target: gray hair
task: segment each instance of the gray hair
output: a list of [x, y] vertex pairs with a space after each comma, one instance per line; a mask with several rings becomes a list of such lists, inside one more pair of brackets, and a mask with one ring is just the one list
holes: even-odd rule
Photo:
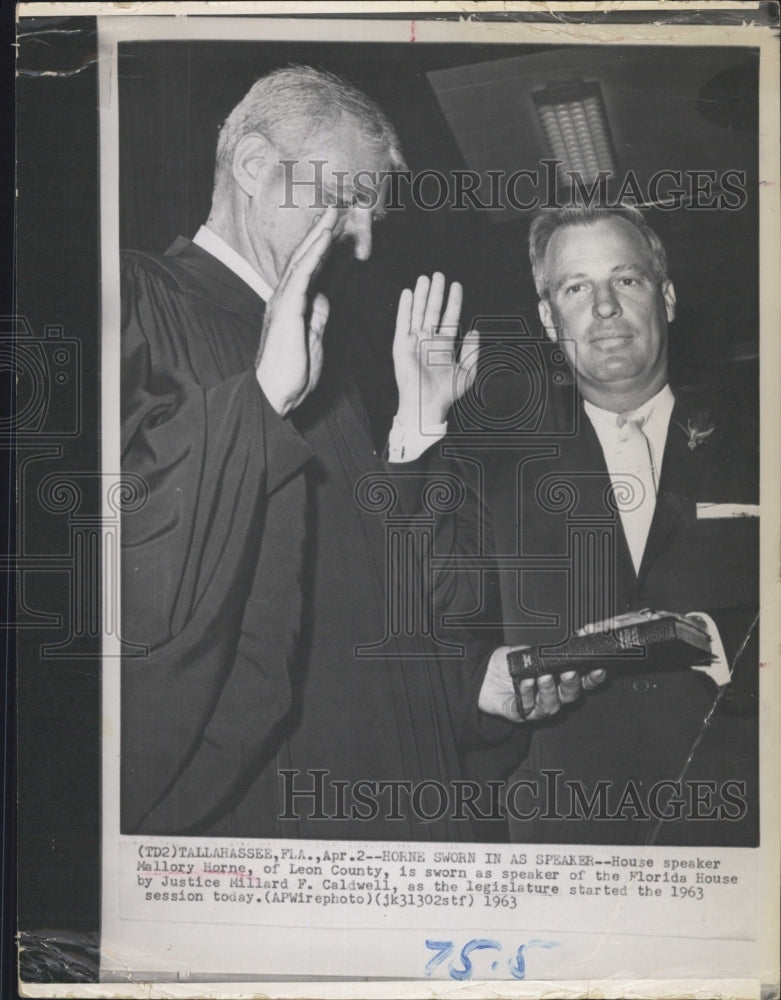
[[332, 73], [304, 65], [294, 65], [273, 71], [257, 80], [244, 97], [231, 111], [220, 130], [216, 154], [215, 185], [231, 171], [233, 157], [237, 144], [245, 135], [255, 132], [262, 133], [288, 155], [294, 155], [311, 134], [324, 126], [335, 124], [344, 116], [350, 116], [373, 148], [387, 151], [390, 170], [406, 169], [398, 136], [391, 122], [377, 104], [347, 81]]
[[545, 272], [545, 259], [548, 246], [553, 235], [558, 229], [571, 226], [586, 226], [611, 217], [622, 218], [637, 229], [649, 250], [656, 279], [662, 283], [668, 276], [668, 264], [666, 252], [661, 240], [646, 222], [642, 212], [633, 205], [624, 205], [613, 208], [582, 206], [541, 210], [532, 221], [529, 236], [529, 251], [533, 275], [537, 292], [541, 299], [546, 299], [549, 293]]

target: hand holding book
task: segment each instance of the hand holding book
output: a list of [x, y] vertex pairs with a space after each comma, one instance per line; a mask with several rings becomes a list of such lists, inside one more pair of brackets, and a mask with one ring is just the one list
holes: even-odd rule
[[556, 676], [549, 674], [514, 679], [509, 670], [509, 656], [518, 651], [507, 645], [495, 650], [489, 661], [479, 696], [478, 706], [484, 712], [502, 717], [513, 722], [529, 722], [542, 720], [556, 714], [562, 706], [576, 701], [586, 692], [598, 686], [607, 676], [605, 670], [597, 669], [581, 674], [576, 669], [565, 669]]
[[641, 611], [588, 625], [567, 642], [554, 646], [521, 647], [508, 653], [508, 667], [517, 689], [521, 681], [546, 675], [558, 676], [569, 671], [588, 672], [598, 669], [609, 671], [632, 669], [675, 669], [711, 662], [710, 636], [695, 618], [666, 612]]
[[520, 647], [499, 647], [491, 658], [480, 694], [479, 707], [484, 711], [516, 721], [538, 721], [556, 714], [562, 706], [576, 701], [585, 693], [598, 687], [610, 672], [623, 669], [662, 669], [683, 668], [711, 662], [711, 641], [702, 621], [694, 616], [683, 616], [669, 612], [644, 610], [625, 614], [584, 626], [567, 642], [554, 646]]

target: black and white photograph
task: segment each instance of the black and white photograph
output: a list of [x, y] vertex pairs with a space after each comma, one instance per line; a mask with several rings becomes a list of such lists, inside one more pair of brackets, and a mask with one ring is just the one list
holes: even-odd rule
[[681, 995], [778, 996], [778, 511], [778, 8], [757, 4], [737, 15], [691, 4], [607, 13], [468, 11], [317, 11], [302, 4], [214, 15], [204, 4], [121, 17], [105, 5], [64, 18], [31, 3], [20, 7], [18, 296], [11, 328], [17, 352], [20, 832], [20, 987], [30, 997], [100, 979], [126, 997], [154, 982], [226, 997], [261, 987], [271, 995], [350, 996], [404, 979], [410, 997], [482, 985], [500, 995]]

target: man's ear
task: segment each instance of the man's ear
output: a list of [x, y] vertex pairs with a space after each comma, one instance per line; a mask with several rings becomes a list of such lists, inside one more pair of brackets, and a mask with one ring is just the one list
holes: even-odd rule
[[676, 309], [676, 296], [674, 286], [670, 279], [666, 279], [662, 284], [662, 294], [665, 302], [667, 321], [671, 322], [675, 319]]
[[541, 299], [538, 303], [538, 311], [540, 319], [546, 331], [547, 336], [554, 341], [558, 340], [557, 330], [553, 320], [552, 311], [550, 303], [547, 299]]
[[235, 147], [232, 164], [233, 178], [244, 193], [251, 198], [256, 193], [261, 179], [271, 164], [276, 162], [277, 153], [274, 145], [263, 133], [249, 133], [241, 138]]

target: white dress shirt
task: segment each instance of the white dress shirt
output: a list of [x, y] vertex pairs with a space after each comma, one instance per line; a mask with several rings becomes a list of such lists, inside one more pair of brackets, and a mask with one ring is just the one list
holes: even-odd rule
[[[674, 407], [675, 398], [668, 384], [663, 389], [637, 409], [620, 416], [633, 420], [642, 421], [642, 430], [648, 441], [654, 473], [655, 486], [658, 487], [663, 457], [671, 415]], [[620, 429], [617, 423], [618, 414], [597, 407], [584, 399], [584, 409], [591, 422], [600, 441], [610, 476], [622, 471], [616, 460], [616, 452], [619, 448]], [[648, 500], [653, 504], [656, 495]]]
[[274, 291], [256, 270], [233, 248], [212, 230], [205, 226], [201, 226], [192, 241], [195, 244], [216, 258], [251, 287], [264, 302], [268, 302]]
[[670, 419], [675, 401], [670, 386], [666, 385], [662, 390], [637, 409], [627, 413], [619, 414], [599, 408], [584, 400], [584, 408], [598, 436], [615, 491], [616, 500], [635, 569], [639, 571], [655, 506], [663, 456]]

